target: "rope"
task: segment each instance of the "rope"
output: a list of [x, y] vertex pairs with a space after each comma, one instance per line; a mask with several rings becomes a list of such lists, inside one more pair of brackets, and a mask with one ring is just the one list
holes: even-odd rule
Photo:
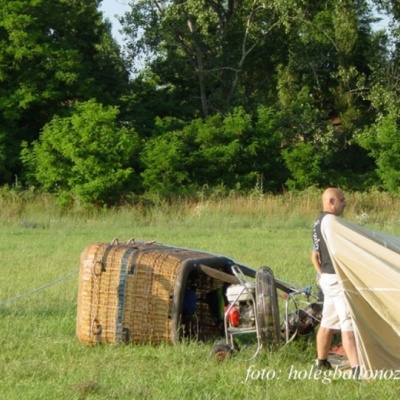
[[22, 294], [6, 300], [0, 302], [0, 306], [20, 299], [36, 293], [41, 291], [55, 284], [65, 280], [78, 273], [80, 271], [79, 270], [71, 273], [63, 277], [57, 279], [47, 284]]

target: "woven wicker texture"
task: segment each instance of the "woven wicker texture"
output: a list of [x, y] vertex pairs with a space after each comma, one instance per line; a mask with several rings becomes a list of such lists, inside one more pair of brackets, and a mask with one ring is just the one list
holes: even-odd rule
[[[173, 343], [177, 337], [202, 338], [214, 337], [220, 334], [217, 326], [219, 317], [210, 308], [210, 293], [214, 294], [223, 288], [224, 282], [201, 273], [195, 270], [196, 260], [212, 260], [218, 258], [207, 253], [184, 249], [169, 247], [154, 243], [135, 242], [123, 244], [111, 243], [92, 243], [82, 252], [79, 280], [77, 319], [77, 336], [81, 342], [90, 345], [102, 343], [132, 343], [136, 344], [169, 342]], [[183, 298], [183, 291], [188, 289], [190, 284], [195, 288], [197, 300], [195, 315], [173, 317], [174, 309], [180, 309], [180, 305], [176, 307], [177, 297]], [[181, 268], [188, 269], [183, 282]]]

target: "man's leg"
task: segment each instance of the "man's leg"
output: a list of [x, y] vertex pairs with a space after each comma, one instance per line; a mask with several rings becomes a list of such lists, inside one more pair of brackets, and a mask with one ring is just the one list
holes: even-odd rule
[[357, 351], [354, 332], [352, 331], [342, 331], [341, 336], [342, 334], [342, 344], [351, 367], [357, 367], [359, 364]]
[[317, 335], [317, 351], [318, 359], [321, 360], [326, 360], [328, 357], [334, 331], [331, 329], [320, 326]]

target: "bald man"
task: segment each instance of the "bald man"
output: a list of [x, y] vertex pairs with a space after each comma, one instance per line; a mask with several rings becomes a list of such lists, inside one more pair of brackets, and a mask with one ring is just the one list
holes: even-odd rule
[[345, 351], [354, 375], [359, 374], [358, 359], [356, 345], [351, 316], [348, 303], [345, 297], [342, 285], [336, 274], [329, 252], [321, 231], [321, 222], [326, 215], [331, 214], [337, 216], [341, 216], [346, 206], [346, 200], [342, 190], [335, 188], [327, 188], [322, 195], [322, 202], [323, 210], [315, 222], [313, 228], [312, 235], [314, 246], [311, 259], [317, 273], [320, 277], [320, 284], [324, 297], [323, 310], [321, 323], [317, 335], [317, 352], [318, 356], [317, 369], [328, 369], [332, 368], [328, 360], [328, 356], [331, 345], [334, 332], [339, 329], [341, 330], [342, 344]]

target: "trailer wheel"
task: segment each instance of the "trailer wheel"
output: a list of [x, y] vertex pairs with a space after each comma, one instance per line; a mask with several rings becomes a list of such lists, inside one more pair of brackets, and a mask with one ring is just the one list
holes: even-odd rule
[[216, 362], [221, 363], [225, 361], [227, 359], [232, 355], [232, 349], [226, 344], [217, 344], [212, 347], [210, 352], [209, 354], [210, 358], [214, 359]]
[[272, 270], [268, 267], [261, 267], [256, 274], [256, 315], [258, 326], [258, 333], [261, 338], [262, 345], [267, 348], [273, 349], [279, 346], [280, 342], [280, 328], [279, 311], [277, 295], [274, 276]]

